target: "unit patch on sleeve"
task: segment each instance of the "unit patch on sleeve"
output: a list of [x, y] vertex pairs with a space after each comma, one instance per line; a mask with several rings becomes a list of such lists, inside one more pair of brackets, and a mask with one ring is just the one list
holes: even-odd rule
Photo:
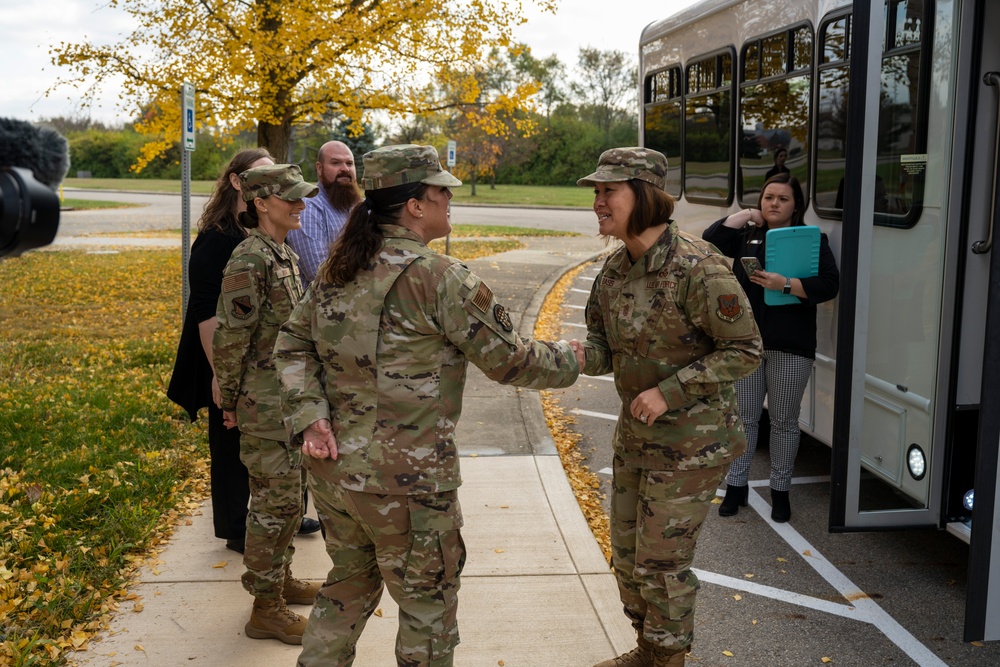
[[255, 306], [251, 302], [251, 298], [247, 295], [234, 297], [231, 301], [232, 307], [231, 314], [238, 319], [243, 320], [249, 319], [253, 314], [255, 310]]
[[742, 317], [744, 313], [737, 294], [723, 294], [718, 296], [718, 303], [719, 307], [715, 314], [721, 319], [728, 322], [734, 322]]
[[507, 332], [511, 332], [513, 329], [513, 325], [509, 314], [503, 306], [499, 304], [495, 304], [493, 311], [494, 317], [498, 324]]

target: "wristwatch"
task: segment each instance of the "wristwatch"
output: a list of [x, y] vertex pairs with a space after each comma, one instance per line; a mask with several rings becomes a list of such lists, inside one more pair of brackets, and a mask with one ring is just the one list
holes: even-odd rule
[[791, 294], [792, 280], [790, 277], [786, 279], [782, 292], [784, 294]]

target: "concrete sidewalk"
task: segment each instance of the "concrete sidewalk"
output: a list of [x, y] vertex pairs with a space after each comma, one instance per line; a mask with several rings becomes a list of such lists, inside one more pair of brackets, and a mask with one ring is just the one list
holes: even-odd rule
[[[465, 517], [464, 537], [469, 551], [458, 608], [461, 642], [454, 661], [460, 666], [550, 667], [590, 665], [634, 647], [635, 636], [621, 609], [615, 582], [575, 500], [545, 424], [537, 392], [498, 385], [471, 367], [458, 433], [464, 483], [459, 493]], [[247, 667], [294, 664], [299, 649], [273, 640], [250, 640], [243, 635], [252, 600], [238, 583], [243, 570], [240, 558], [212, 534], [211, 507], [207, 504], [177, 530], [155, 565], [143, 569], [140, 580], [132, 589], [140, 599], [123, 604], [109, 632], [74, 658], [81, 665], [237, 665]], [[605, 246], [594, 237], [529, 238], [525, 249], [470, 262], [470, 267], [486, 281], [511, 313], [519, 331], [530, 334], [545, 295], [566, 271], [599, 255]], [[386, 593], [362, 635], [355, 664], [361, 667], [393, 665], [397, 607]], [[300, 579], [323, 580], [330, 566], [319, 534], [297, 538], [293, 570]], [[294, 609], [307, 615], [307, 606]]]

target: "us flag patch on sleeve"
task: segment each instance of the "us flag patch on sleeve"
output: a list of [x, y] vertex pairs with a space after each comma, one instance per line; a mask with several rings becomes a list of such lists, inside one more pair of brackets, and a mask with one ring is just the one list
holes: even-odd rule
[[222, 286], [222, 292], [231, 292], [250, 287], [250, 279], [248, 271], [242, 271], [242, 272], [227, 276], [223, 279]]
[[484, 282], [480, 282], [477, 292], [472, 298], [472, 302], [481, 312], [485, 313], [493, 299], [493, 294], [489, 287]]

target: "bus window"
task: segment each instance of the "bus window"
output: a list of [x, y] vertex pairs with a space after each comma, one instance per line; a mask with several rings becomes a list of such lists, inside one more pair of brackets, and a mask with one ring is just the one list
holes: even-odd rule
[[[875, 224], [908, 228], [915, 223], [922, 199], [926, 151], [925, 104], [921, 103], [921, 90], [926, 76], [922, 53], [924, 0], [893, 0], [886, 4], [887, 38], [883, 50], [875, 193]], [[842, 15], [823, 24], [819, 33], [823, 62], [818, 65], [818, 85], [816, 134], [814, 207], [820, 216], [840, 219], [843, 203], [843, 184], [846, 136], [847, 99], [850, 59], [850, 16]]]
[[812, 30], [806, 25], [748, 42], [743, 49], [745, 62], [747, 53], [760, 49], [762, 63], [759, 80], [751, 79], [746, 69], [741, 84], [739, 162], [741, 181], [740, 203], [744, 206], [755, 205], [764, 182], [776, 173], [789, 172], [797, 178], [808, 193], [809, 164], [808, 160], [812, 54]]
[[668, 163], [665, 190], [676, 198], [681, 196], [681, 129], [682, 117], [681, 94], [681, 69], [678, 65], [649, 75], [646, 80], [644, 103], [643, 145], [663, 153], [667, 157]]
[[729, 205], [733, 192], [731, 180], [731, 142], [732, 110], [733, 52], [728, 50], [723, 53], [707, 56], [688, 64], [686, 81], [688, 85], [684, 102], [684, 158], [683, 173], [685, 194], [689, 200], [712, 204], [719, 203]]

